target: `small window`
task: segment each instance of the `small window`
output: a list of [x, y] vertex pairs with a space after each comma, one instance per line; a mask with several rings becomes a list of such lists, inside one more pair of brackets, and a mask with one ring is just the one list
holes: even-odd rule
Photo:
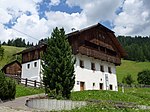
[[112, 73], [111, 68], [112, 67], [108, 67], [108, 72], [111, 73]]
[[109, 88], [111, 90], [113, 90], [113, 87], [110, 83]]
[[103, 72], [104, 72], [104, 66], [102, 65], [100, 65], [100, 71]]
[[29, 69], [30, 68], [30, 64], [27, 64], [27, 68]]
[[81, 82], [77, 81], [77, 85], [79, 85], [79, 83]]
[[95, 85], [95, 83], [93, 83], [93, 88]]
[[83, 68], [84, 68], [84, 61], [82, 60], [80, 60], [80, 67]]
[[100, 86], [100, 90], [103, 90], [103, 83], [100, 83], [99, 86]]
[[34, 62], [34, 67], [37, 67], [37, 62]]
[[91, 63], [91, 69], [94, 70], [95, 70], [95, 63]]

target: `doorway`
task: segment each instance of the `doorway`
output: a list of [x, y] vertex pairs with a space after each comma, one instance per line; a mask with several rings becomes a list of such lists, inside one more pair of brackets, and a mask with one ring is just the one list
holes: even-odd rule
[[80, 91], [86, 90], [85, 89], [85, 82], [80, 82]]

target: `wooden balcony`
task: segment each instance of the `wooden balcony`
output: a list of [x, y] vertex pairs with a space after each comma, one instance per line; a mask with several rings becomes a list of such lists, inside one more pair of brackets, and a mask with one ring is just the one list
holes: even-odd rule
[[104, 61], [110, 62], [115, 64], [116, 65], [120, 65], [121, 63], [121, 59], [120, 59], [117, 57], [116, 57], [103, 53], [102, 52], [90, 49], [88, 49], [88, 48], [84, 46], [80, 46], [79, 49], [79, 51], [78, 52], [84, 55], [86, 55], [90, 57], [91, 57]]

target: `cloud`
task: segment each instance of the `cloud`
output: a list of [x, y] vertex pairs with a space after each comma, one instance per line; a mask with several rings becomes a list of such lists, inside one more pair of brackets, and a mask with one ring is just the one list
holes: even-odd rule
[[122, 1], [123, 0], [91, 0], [93, 1], [89, 0], [67, 0], [66, 2], [70, 7], [75, 6], [80, 6], [81, 9], [83, 9], [82, 14], [83, 12], [86, 16], [90, 24], [91, 23], [95, 23], [101, 21], [113, 20], [116, 15], [115, 11], [116, 11], [117, 8], [121, 5]]
[[67, 32], [71, 32], [71, 28], [79, 29], [80, 28], [88, 24], [86, 23], [87, 21], [85, 15], [77, 13], [68, 14], [68, 13], [58, 11], [56, 12], [50, 11], [52, 12], [47, 12], [46, 15], [48, 19], [47, 23], [49, 24], [47, 25], [51, 26], [50, 28], [51, 30], [56, 27], [64, 27], [66, 31]]
[[124, 3], [123, 8], [123, 12], [122, 12], [115, 18], [114, 23], [115, 26], [114, 31], [118, 33], [116, 34], [123, 35], [150, 35], [150, 26], [149, 28], [150, 24], [150, 7], [148, 7], [148, 3], [150, 3], [150, 1], [140, 0], [126, 0]]

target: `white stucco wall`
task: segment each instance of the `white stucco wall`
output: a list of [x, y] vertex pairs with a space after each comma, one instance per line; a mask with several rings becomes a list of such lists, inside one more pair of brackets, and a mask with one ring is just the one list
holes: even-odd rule
[[[92, 58], [82, 55], [79, 55], [79, 54], [74, 57], [76, 57], [75, 72], [76, 76], [74, 89], [72, 90], [76, 91], [80, 91], [80, 82], [84, 82], [85, 83], [84, 88], [85, 86], [85, 90], [99, 90], [100, 88], [99, 84], [102, 83], [103, 83], [103, 89], [108, 91], [109, 87], [106, 88], [106, 84], [105, 75], [108, 74], [108, 87], [111, 84], [113, 87], [113, 91], [117, 91], [118, 90], [117, 87], [117, 83], [116, 70], [116, 66], [113, 64], [108, 62], [102, 61]], [[91, 70], [91, 62], [95, 63], [95, 67], [96, 69], [95, 71]], [[79, 62], [81, 60], [85, 61], [84, 62], [84, 68], [81, 68]], [[100, 65], [103, 65], [104, 67], [104, 72], [101, 72], [100, 69]], [[111, 67], [112, 73], [108, 73], [108, 67]], [[95, 86], [93, 86], [93, 83], [95, 83]]]
[[[84, 82], [85, 83], [84, 86], [85, 90], [99, 90], [100, 88], [100, 83], [103, 83], [103, 90], [108, 90], [110, 83], [113, 87], [113, 91], [117, 91], [118, 90], [117, 85], [116, 68], [116, 66], [112, 63], [110, 63], [105, 61], [101, 61], [87, 56], [78, 54], [79, 55], [75, 55], [76, 60], [75, 69], [75, 76], [76, 74], [74, 89], [73, 87], [73, 91], [80, 91], [80, 82]], [[41, 59], [37, 60], [22, 64], [22, 78], [27, 78], [33, 80], [41, 81], [41, 77], [42, 78], [40, 70], [41, 70]], [[95, 67], [96, 69], [95, 71], [91, 70], [91, 62], [95, 63]], [[79, 62], [81, 60], [85, 61], [84, 62], [84, 68], [81, 68]], [[108, 87], [106, 87], [106, 80], [105, 78], [107, 74], [108, 76]], [[103, 65], [104, 67], [104, 72], [101, 72], [100, 69], [100, 65]], [[108, 67], [111, 67], [112, 74], [108, 73]], [[37, 62], [37, 67], [34, 67], [34, 62]], [[28, 70], [27, 65], [30, 64], [30, 68]], [[93, 86], [93, 83], [95, 83], [95, 86]]]
[[[22, 64], [22, 73], [21, 77], [23, 78], [27, 78], [31, 80], [33, 80], [40, 81], [41, 79], [41, 71], [40, 73], [41, 67], [41, 60], [40, 59], [38, 60], [33, 61], [26, 63]], [[37, 62], [37, 66], [35, 68], [34, 63]], [[29, 65], [27, 64], [30, 64], [30, 68], [26, 67]]]

